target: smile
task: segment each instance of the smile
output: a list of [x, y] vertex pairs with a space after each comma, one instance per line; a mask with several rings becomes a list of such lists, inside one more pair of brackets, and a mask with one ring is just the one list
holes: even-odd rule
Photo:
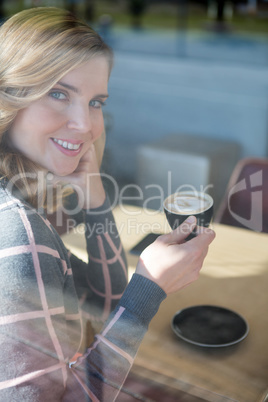
[[75, 151], [79, 149], [81, 145], [82, 144], [74, 144], [70, 142], [64, 141], [59, 139], [53, 138], [53, 141], [60, 145], [62, 147], [69, 150], [75, 150]]

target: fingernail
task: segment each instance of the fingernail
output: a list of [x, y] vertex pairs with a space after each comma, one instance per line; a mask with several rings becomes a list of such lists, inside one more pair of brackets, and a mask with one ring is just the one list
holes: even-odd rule
[[190, 224], [194, 223], [196, 219], [195, 218], [194, 216], [189, 216], [186, 220], [185, 222]]

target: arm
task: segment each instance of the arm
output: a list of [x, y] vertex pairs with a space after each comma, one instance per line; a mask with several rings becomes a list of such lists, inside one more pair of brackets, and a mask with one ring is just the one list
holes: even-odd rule
[[179, 228], [169, 234], [161, 236], [142, 253], [137, 268], [118, 305], [109, 318], [102, 332], [97, 335], [93, 344], [73, 368], [73, 373], [86, 363], [88, 378], [88, 394], [92, 400], [115, 400], [130, 369], [140, 344], [151, 320], [158, 310], [160, 304], [168, 294], [179, 290], [196, 280], [209, 246], [214, 237], [214, 233], [208, 229], [206, 233], [201, 233], [194, 239], [185, 243], [184, 240], [194, 227], [191, 222], [186, 222], [183, 228]]
[[84, 211], [85, 219], [85, 236], [87, 245], [88, 257], [88, 265], [73, 255], [70, 257], [76, 288], [85, 317], [92, 320], [105, 321], [120, 299], [124, 291], [128, 281], [127, 264], [125, 255], [115, 223], [108, 198], [106, 198], [104, 204], [98, 208]]
[[114, 401], [119, 393], [121, 388], [132, 365], [139, 346], [148, 328], [149, 323], [158, 310], [160, 304], [166, 296], [165, 292], [155, 283], [140, 275], [134, 274], [132, 278], [116, 308], [110, 316], [105, 325], [101, 333], [96, 336], [93, 344], [71, 369], [73, 376], [77, 378], [81, 375], [81, 369], [87, 371], [87, 384], [84, 388], [85, 394], [93, 401]]

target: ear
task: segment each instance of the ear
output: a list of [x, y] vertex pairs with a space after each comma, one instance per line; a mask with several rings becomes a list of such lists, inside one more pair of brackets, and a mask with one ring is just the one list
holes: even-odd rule
[[94, 144], [99, 167], [100, 167], [102, 162], [105, 145], [106, 139], [106, 137], [105, 128], [101, 135], [95, 142]]

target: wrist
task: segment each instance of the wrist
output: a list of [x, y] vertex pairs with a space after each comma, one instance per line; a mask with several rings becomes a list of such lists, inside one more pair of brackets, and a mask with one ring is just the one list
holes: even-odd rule
[[86, 198], [85, 201], [82, 206], [83, 209], [88, 210], [92, 209], [96, 209], [100, 207], [104, 204], [106, 197], [105, 191], [103, 189], [103, 191], [97, 194], [93, 194], [95, 195], [92, 197], [89, 196], [87, 200]]
[[80, 205], [82, 209], [94, 209], [99, 207], [102, 206], [106, 198], [106, 194], [101, 180], [96, 180], [91, 182], [87, 182], [85, 187], [81, 189], [81, 200]]
[[134, 273], [119, 303], [122, 306], [139, 316], [142, 320], [149, 321], [151, 320], [158, 310], [161, 303], [167, 296], [165, 292], [156, 283], [145, 277], [136, 273]]

